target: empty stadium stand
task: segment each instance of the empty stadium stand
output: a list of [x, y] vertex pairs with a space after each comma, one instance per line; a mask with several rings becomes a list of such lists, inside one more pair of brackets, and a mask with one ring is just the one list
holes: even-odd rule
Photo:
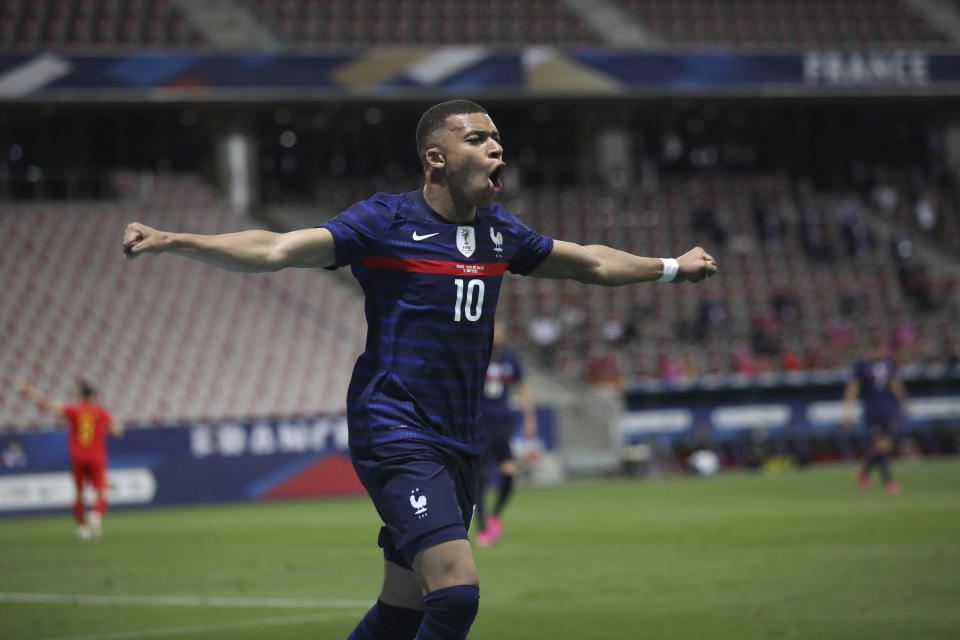
[[310, 48], [357, 46], [469, 44], [502, 45], [555, 44], [580, 45], [603, 43], [603, 38], [591, 30], [582, 17], [568, 8], [562, 0], [397, 0], [243, 0], [245, 5], [283, 41]]
[[154, 226], [203, 233], [232, 231], [251, 227], [251, 221], [238, 218], [198, 179], [187, 177], [158, 177], [136, 197], [116, 202], [0, 204], [0, 216], [6, 249], [0, 256], [0, 280], [5, 284], [0, 314], [3, 348], [0, 353], [0, 428], [18, 428], [51, 421], [15, 391], [18, 377], [27, 377], [65, 401], [74, 397], [76, 376], [85, 376], [100, 388], [102, 400], [125, 422], [196, 420], [210, 418], [333, 413], [343, 411], [349, 371], [365, 340], [362, 304], [356, 290], [339, 278], [296, 269], [272, 274], [237, 274], [194, 262], [167, 257], [126, 261], [118, 248], [125, 223], [135, 219]]
[[[613, 35], [589, 14], [596, 6], [558, 0], [238, 0], [235, 5], [227, 3], [211, 13], [186, 13], [174, 0], [4, 0], [0, 6], [0, 48], [21, 50], [44, 49], [130, 50], [148, 48], [223, 48], [215, 35], [226, 12], [246, 12], [274, 38], [268, 42], [253, 36], [247, 46], [230, 41], [229, 48], [255, 48], [267, 44], [272, 48], [311, 50], [380, 46], [492, 45], [497, 46], [557, 45], [562, 46], [647, 46], [682, 48], [734, 47], [775, 49], [821, 47], [941, 47], [956, 43], [949, 31], [915, 5], [901, 0], [811, 0], [807, 2], [780, 0], [610, 0], [606, 20], [635, 28], [634, 33], [650, 34], [650, 39], [634, 42]], [[945, 9], [960, 15], [952, 4]]]
[[952, 42], [948, 35], [940, 31], [923, 16], [911, 10], [909, 3], [899, 0], [812, 0], [801, 2], [789, 0], [618, 0], [619, 5], [625, 13], [670, 46], [685, 47], [788, 48], [820, 46], [852, 48], [866, 46], [943, 46]]
[[43, 49], [68, 50], [72, 49], [125, 50], [152, 48], [204, 47], [205, 39], [201, 31], [188, 24], [182, 12], [168, 0], [4, 0], [0, 5], [0, 49], [30, 50]]
[[[914, 255], [906, 264], [895, 256], [900, 236], [873, 224], [874, 211], [853, 195], [799, 194], [785, 175], [719, 175], [665, 179], [657, 192], [570, 189], [524, 193], [507, 203], [530, 225], [552, 236], [579, 242], [610, 244], [641, 255], [671, 255], [698, 242], [721, 257], [722, 276], [695, 287], [653, 286], [605, 289], [563, 281], [512, 278], [504, 289], [503, 303], [514, 338], [528, 339], [529, 324], [537, 317], [559, 318], [563, 327], [550, 364], [575, 376], [589, 376], [592, 360], [616, 367], [623, 379], [689, 382], [705, 376], [740, 376], [751, 380], [765, 374], [814, 369], [846, 368], [877, 330], [892, 338], [904, 363], [937, 365], [957, 356], [958, 333], [953, 319], [957, 311], [955, 270], [935, 273]], [[926, 273], [926, 290], [919, 292], [911, 289], [913, 269]], [[850, 237], [851, 216], [866, 228], [860, 245]], [[777, 231], [769, 232], [767, 218], [776, 219]]]

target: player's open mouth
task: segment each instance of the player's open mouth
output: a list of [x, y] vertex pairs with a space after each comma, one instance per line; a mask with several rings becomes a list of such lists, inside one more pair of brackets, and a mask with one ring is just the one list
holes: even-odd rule
[[496, 193], [502, 192], [503, 188], [503, 171], [505, 164], [500, 164], [490, 175], [489, 180], [491, 189]]

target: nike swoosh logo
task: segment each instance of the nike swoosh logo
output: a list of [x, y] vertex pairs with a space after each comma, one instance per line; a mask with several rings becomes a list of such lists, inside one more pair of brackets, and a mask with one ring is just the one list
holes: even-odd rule
[[416, 231], [414, 231], [412, 237], [414, 241], [419, 241], [435, 236], [439, 234], [439, 232], [432, 233], [423, 235], [419, 235]]

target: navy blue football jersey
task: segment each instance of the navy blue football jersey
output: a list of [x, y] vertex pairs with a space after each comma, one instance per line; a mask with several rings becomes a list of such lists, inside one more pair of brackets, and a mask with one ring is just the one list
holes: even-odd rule
[[853, 377], [859, 381], [859, 397], [863, 405], [864, 415], [867, 422], [882, 420], [899, 415], [900, 411], [900, 403], [893, 391], [890, 382], [896, 372], [896, 367], [892, 360], [884, 358], [875, 360], [857, 362], [854, 366]]
[[483, 438], [478, 419], [478, 406], [491, 353], [495, 312], [504, 271], [528, 275], [552, 252], [553, 240], [533, 231], [498, 203], [478, 211], [472, 223], [460, 226], [441, 217], [426, 203], [421, 190], [399, 194], [379, 194], [356, 204], [324, 224], [334, 237], [336, 257], [333, 269], [348, 265], [364, 291], [368, 331], [365, 350], [357, 360], [348, 392], [347, 407], [351, 446], [368, 446], [400, 439], [426, 439], [477, 454], [483, 451]]
[[509, 421], [512, 415], [509, 402], [510, 390], [513, 385], [523, 379], [523, 370], [517, 355], [510, 349], [502, 348], [497, 357], [491, 359], [487, 369], [481, 403], [481, 416], [485, 423], [489, 420]]

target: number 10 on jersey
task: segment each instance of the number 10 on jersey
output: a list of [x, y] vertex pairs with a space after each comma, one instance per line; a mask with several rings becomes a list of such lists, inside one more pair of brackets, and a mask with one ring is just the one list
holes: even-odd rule
[[468, 321], [476, 322], [481, 317], [485, 286], [483, 280], [477, 279], [471, 279], [464, 286], [464, 279], [458, 278], [455, 281], [457, 292], [457, 296], [455, 306], [454, 321], [460, 322], [463, 315]]

